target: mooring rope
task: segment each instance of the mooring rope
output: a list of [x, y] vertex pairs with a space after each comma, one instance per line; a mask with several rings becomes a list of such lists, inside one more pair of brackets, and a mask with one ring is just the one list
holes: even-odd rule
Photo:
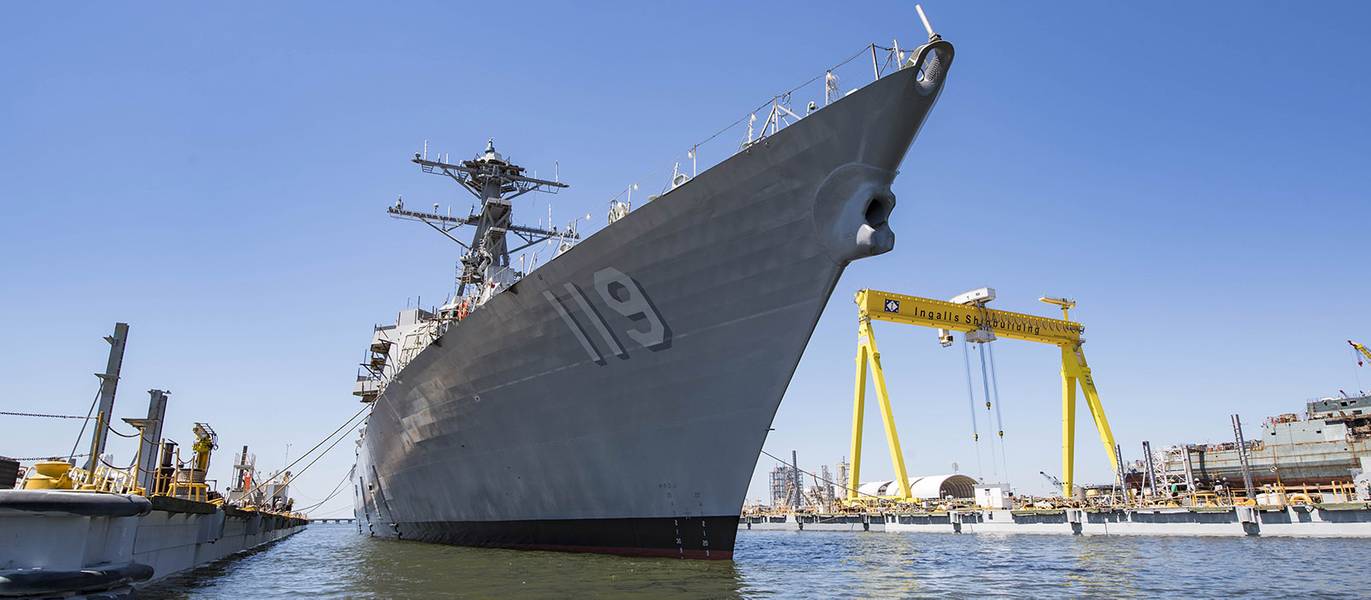
[[87, 414], [69, 455], [68, 460], [76, 457], [75, 453], [83, 437], [90, 418], [93, 413], [100, 396], [100, 391], [98, 388], [93, 398]]
[[344, 473], [343, 477], [335, 487], [333, 491], [324, 499], [308, 507], [297, 510], [294, 512], [306, 513], [319, 507], [331, 500], [342, 490], [343, 486], [349, 479], [352, 473], [349, 471]]
[[[280, 470], [279, 474], [283, 474], [293, 467], [346, 428], [353, 424], [356, 419], [372, 408], [373, 404], [364, 404], [361, 409], [326, 437], [322, 439], [298, 458]], [[339, 436], [333, 443], [297, 473], [296, 477], [302, 474], [321, 457], [334, 447], [340, 441], [347, 436]], [[275, 479], [274, 475], [259, 483], [244, 495], [250, 496]]]
[[357, 429], [355, 427], [346, 434], [337, 437], [334, 442], [322, 451], [312, 460], [303, 467], [301, 468], [300, 472], [295, 475], [296, 478], [308, 471], [308, 469], [340, 442], [348, 437], [348, 435]]
[[[847, 491], [854, 492], [859, 495], [866, 496], [876, 499], [880, 499], [880, 496], [863, 492], [832, 481], [810, 472], [804, 470], [794, 466], [793, 468], [800, 473], [810, 476], [827, 484], [835, 486]], [[791, 463], [764, 450], [760, 451], [765, 455], [775, 460], [779, 463], [787, 467], [791, 467]]]

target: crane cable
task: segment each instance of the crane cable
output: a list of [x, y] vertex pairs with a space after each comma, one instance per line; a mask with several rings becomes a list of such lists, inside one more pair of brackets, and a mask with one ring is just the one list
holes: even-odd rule
[[973, 443], [975, 447], [977, 462], [977, 475], [983, 477], [983, 463], [977, 423], [977, 416], [969, 359], [969, 343], [964, 336], [963, 345], [964, 363], [971, 420], [971, 424], [973, 432]]
[[1001, 401], [998, 392], [998, 381], [993, 350], [993, 345], [986, 344], [990, 346], [987, 350], [989, 357], [990, 375], [990, 379], [992, 387], [996, 420], [1000, 441], [1001, 459], [1001, 466], [1005, 473], [1005, 479], [1004, 483], [1009, 484], [1009, 471], [1007, 463], [1007, 452], [1005, 447], [1003, 422], [1001, 410]]
[[[1354, 368], [1353, 370], [1357, 383], [1358, 391], [1365, 395], [1365, 389], [1362, 384], [1360, 377], [1360, 367], [1364, 366], [1363, 358], [1359, 349], [1353, 344], [1351, 348], [1353, 356], [1356, 361], [1358, 368]], [[1348, 344], [1352, 344], [1351, 339]]]
[[[987, 427], [991, 426], [993, 422], [991, 411], [992, 405], [990, 398], [990, 387], [988, 378], [987, 365], [985, 355], [985, 343], [978, 343], [978, 352], [982, 376], [982, 389], [987, 415]], [[998, 479], [997, 457], [995, 455], [995, 439], [991, 437], [990, 450], [992, 461], [992, 476], [996, 479]]]

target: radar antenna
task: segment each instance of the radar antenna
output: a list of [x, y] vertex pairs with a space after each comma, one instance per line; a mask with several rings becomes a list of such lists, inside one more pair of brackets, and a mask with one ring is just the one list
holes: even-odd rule
[[[481, 201], [479, 212], [473, 209], [467, 216], [453, 216], [449, 210], [448, 214], [408, 210], [402, 198], [386, 210], [392, 217], [423, 222], [466, 249], [461, 259], [462, 269], [458, 282], [457, 296], [464, 295], [468, 285], [493, 287], [498, 284], [512, 284], [521, 274], [511, 270], [510, 254], [554, 238], [579, 239], [577, 232], [516, 225], [511, 223], [513, 199], [529, 192], [555, 193], [568, 185], [556, 180], [545, 180], [523, 175], [525, 169], [509, 161], [496, 151], [492, 140], [488, 140], [485, 152], [473, 159], [456, 164], [427, 159], [427, 146], [424, 153], [415, 153], [412, 162], [419, 165], [423, 172], [449, 177]], [[471, 242], [465, 244], [451, 233], [466, 225], [475, 226], [476, 230]], [[507, 232], [519, 237], [519, 244], [511, 249], [506, 238]]]

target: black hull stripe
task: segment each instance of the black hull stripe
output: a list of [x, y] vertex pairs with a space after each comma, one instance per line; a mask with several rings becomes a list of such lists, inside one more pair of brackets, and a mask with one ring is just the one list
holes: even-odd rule
[[623, 555], [725, 560], [731, 558], [737, 530], [738, 515], [708, 517], [587, 519], [511, 521], [425, 522], [397, 524], [398, 536], [403, 539], [463, 546], [601, 553]]

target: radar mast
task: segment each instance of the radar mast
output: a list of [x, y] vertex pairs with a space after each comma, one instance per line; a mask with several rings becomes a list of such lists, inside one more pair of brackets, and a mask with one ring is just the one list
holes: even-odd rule
[[[441, 215], [435, 203], [433, 212], [407, 210], [402, 199], [387, 209], [387, 213], [397, 218], [421, 221], [463, 247], [465, 251], [461, 259], [462, 270], [457, 283], [457, 297], [465, 295], [468, 285], [477, 286], [483, 296], [496, 286], [513, 284], [522, 274], [511, 269], [510, 255], [553, 238], [572, 240], [580, 238], [573, 228], [562, 230], [523, 226], [512, 224], [512, 200], [528, 192], [554, 193], [569, 186], [559, 181], [538, 179], [524, 175], [524, 168], [512, 163], [495, 150], [492, 138], [482, 154], [458, 164], [428, 159], [426, 145], [424, 153], [416, 153], [412, 159], [426, 173], [448, 176], [481, 201], [480, 209], [465, 216]], [[466, 225], [475, 226], [475, 232], [469, 244], [457, 239], [451, 232]], [[517, 235], [517, 246], [510, 248], [506, 233]]]

